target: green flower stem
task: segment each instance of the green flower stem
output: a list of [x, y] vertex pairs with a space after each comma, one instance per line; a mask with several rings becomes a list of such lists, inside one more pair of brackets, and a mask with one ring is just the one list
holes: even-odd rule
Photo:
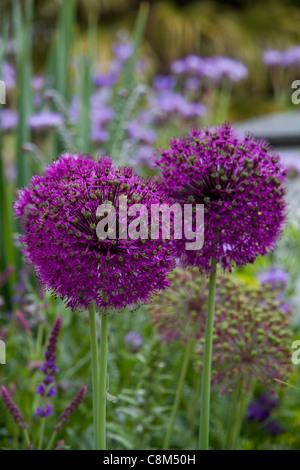
[[107, 377], [107, 366], [108, 344], [108, 313], [101, 315], [101, 327], [100, 350], [100, 375], [99, 398], [100, 401], [99, 406], [99, 411], [100, 429], [99, 427], [100, 434], [100, 438], [99, 442], [100, 446], [100, 450], [106, 450], [106, 399]]
[[194, 339], [192, 336], [188, 341], [185, 348], [185, 353], [180, 375], [178, 382], [177, 388], [170, 418], [166, 435], [163, 444], [163, 450], [168, 450], [173, 430], [174, 425], [178, 410], [182, 394], [183, 387], [186, 374], [190, 358], [194, 343]]
[[238, 400], [235, 404], [235, 413], [233, 427], [231, 440], [229, 443], [228, 449], [236, 450], [236, 449], [242, 426], [247, 402], [247, 392], [243, 389], [241, 380], [237, 386], [238, 388], [237, 395], [238, 393]]
[[200, 423], [199, 446], [199, 450], [208, 450], [209, 446], [209, 431], [210, 409], [210, 396], [211, 374], [212, 345], [213, 339], [213, 324], [214, 320], [215, 298], [216, 276], [216, 263], [213, 259], [211, 262], [211, 270], [209, 286], [209, 291], [205, 339], [205, 345], [203, 362], [202, 381], [200, 407]]
[[51, 450], [53, 446], [53, 444], [55, 440], [57, 433], [55, 430], [52, 434], [48, 444], [46, 448], [46, 450]]
[[42, 450], [42, 449], [44, 434], [46, 419], [45, 417], [41, 417], [41, 423], [40, 427], [39, 436], [38, 450]]
[[28, 433], [27, 429], [23, 429], [24, 433], [24, 435], [27, 447], [29, 448], [31, 444]]
[[99, 409], [99, 364], [98, 345], [97, 341], [96, 320], [96, 314], [94, 305], [91, 303], [89, 311], [90, 329], [90, 339], [92, 359], [92, 375], [93, 397], [93, 411], [94, 431], [95, 449], [99, 451], [99, 436], [100, 432]]

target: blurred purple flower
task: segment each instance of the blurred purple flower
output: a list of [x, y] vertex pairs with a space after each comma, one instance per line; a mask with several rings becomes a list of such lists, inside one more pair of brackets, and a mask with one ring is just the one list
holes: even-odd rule
[[43, 130], [49, 128], [57, 127], [61, 126], [64, 122], [63, 117], [59, 114], [54, 112], [48, 111], [43, 111], [32, 115], [28, 117], [28, 124], [32, 130]]
[[276, 50], [265, 50], [262, 55], [262, 60], [265, 64], [265, 65], [273, 67], [274, 66], [280, 66], [284, 67], [286, 65], [286, 61], [284, 52]]
[[266, 423], [263, 428], [264, 428], [264, 430], [270, 434], [275, 437], [278, 435], [282, 434], [284, 430], [283, 431], [283, 427], [280, 421], [276, 419], [275, 419]]
[[135, 167], [139, 167], [140, 168], [144, 166], [149, 167], [147, 168], [153, 169], [155, 166], [154, 159], [154, 155], [155, 151], [151, 146], [145, 145], [141, 145], [134, 154], [129, 160], [129, 164]]
[[272, 266], [267, 270], [263, 272], [258, 275], [258, 279], [262, 286], [266, 285], [267, 284], [271, 285], [272, 288], [277, 289], [285, 289], [290, 277], [288, 273], [282, 269]]
[[121, 42], [117, 42], [113, 44], [112, 49], [116, 58], [122, 63], [124, 63], [130, 58], [133, 53], [134, 49], [133, 44], [130, 42], [125, 41]]
[[3, 109], [1, 112], [1, 128], [3, 132], [8, 131], [9, 131], [16, 128], [18, 124], [18, 114], [15, 110], [7, 109]]
[[16, 73], [14, 68], [10, 63], [6, 62], [5, 61], [2, 65], [1, 78], [4, 82], [7, 90], [15, 88], [16, 84]]
[[35, 91], [41, 91], [45, 85], [45, 79], [43, 75], [36, 75], [32, 77], [31, 82], [31, 88]]
[[143, 341], [141, 336], [139, 332], [135, 331], [131, 331], [127, 333], [125, 337], [125, 344], [128, 348], [134, 352], [137, 352], [140, 348], [142, 345]]
[[49, 405], [46, 405], [39, 407], [36, 409], [36, 413], [33, 415], [36, 417], [45, 417], [45, 418], [49, 416], [50, 414], [54, 414], [53, 410], [53, 406], [48, 404]]
[[299, 46], [294, 46], [290, 48], [289, 48], [284, 52], [285, 62], [287, 66], [295, 66], [300, 65], [300, 46], [298, 45]]
[[132, 120], [128, 122], [127, 128], [127, 132], [130, 138], [134, 140], [139, 141], [145, 144], [151, 144], [155, 142], [156, 138], [156, 133], [151, 129], [150, 128], [146, 129], [141, 126], [138, 121], [134, 120]]
[[165, 76], [159, 75], [155, 77], [153, 81], [153, 86], [156, 90], [161, 91], [171, 90], [174, 88], [175, 82], [175, 77], [173, 76]]
[[94, 83], [96, 87], [102, 88], [103, 87], [109, 87], [113, 86], [117, 83], [118, 79], [118, 75], [115, 73], [112, 72], [105, 75], [103, 74], [98, 74], [94, 75], [93, 80]]

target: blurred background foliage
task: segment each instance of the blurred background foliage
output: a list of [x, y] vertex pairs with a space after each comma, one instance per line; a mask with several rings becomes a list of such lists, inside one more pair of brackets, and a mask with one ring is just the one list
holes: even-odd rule
[[[204, 56], [225, 55], [244, 62], [249, 70], [249, 77], [237, 89], [232, 103], [233, 119], [239, 117], [247, 117], [272, 111], [274, 104], [271, 100], [272, 90], [269, 74], [261, 59], [261, 51], [270, 48], [280, 50], [300, 42], [300, 6], [298, 0], [241, 0], [231, 1], [153, 0], [149, 2], [150, 8], [143, 47], [147, 55], [152, 61], [150, 70], [159, 73], [168, 73], [170, 63], [174, 60], [194, 53]], [[111, 44], [119, 30], [132, 31], [140, 2], [136, 0], [78, 0], [76, 12], [76, 38], [73, 49], [85, 43], [89, 24], [96, 19], [100, 25], [98, 32], [98, 54], [102, 64], [107, 64], [112, 57]], [[56, 22], [60, 1], [46, 2], [42, 0], [36, 0], [35, 4], [33, 38], [33, 57], [35, 72], [43, 70], [48, 51], [56, 32]], [[2, 0], [2, 22], [6, 18], [11, 4], [11, 0]]]

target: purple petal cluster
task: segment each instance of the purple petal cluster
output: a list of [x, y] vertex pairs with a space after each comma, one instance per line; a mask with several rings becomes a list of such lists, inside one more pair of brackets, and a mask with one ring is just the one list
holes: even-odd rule
[[135, 331], [131, 331], [127, 333], [125, 337], [125, 344], [127, 347], [129, 349], [134, 352], [137, 352], [140, 348], [142, 346], [143, 342], [142, 338], [139, 332]]
[[[110, 158], [104, 156], [95, 162], [90, 156], [64, 154], [51, 165], [47, 167], [43, 175], [33, 177], [29, 186], [20, 191], [14, 207], [17, 216], [22, 218], [24, 253], [28, 261], [34, 264], [36, 272], [43, 285], [65, 301], [70, 308], [88, 309], [92, 301], [104, 313], [108, 308], [121, 309], [128, 305], [134, 307], [147, 301], [151, 295], [169, 286], [167, 276], [174, 267], [174, 248], [171, 240], [133, 239], [126, 235], [123, 240], [117, 232], [115, 239], [111, 238], [99, 239], [96, 232], [98, 221], [96, 214], [97, 208], [104, 203], [111, 203], [116, 211], [116, 227], [119, 227], [119, 196], [126, 196], [128, 207], [139, 202], [147, 208], [149, 219], [148, 227], [151, 228], [151, 204], [160, 204], [168, 201], [165, 194], [157, 183], [149, 178], [144, 179], [134, 174], [132, 168], [114, 167]], [[128, 226], [137, 216], [128, 216]]]
[[264, 51], [262, 55], [262, 59], [265, 64], [270, 67], [280, 67], [284, 68], [293, 67], [300, 67], [300, 46], [296, 45], [284, 50], [280, 50], [270, 49]]
[[58, 422], [55, 426], [54, 428], [57, 432], [58, 431], [62, 429], [63, 425], [67, 423], [71, 415], [76, 411], [83, 400], [86, 394], [87, 390], [87, 386], [85, 384], [80, 387], [80, 388], [74, 398], [59, 417]]
[[7, 132], [12, 130], [16, 128], [18, 124], [18, 114], [15, 110], [7, 109], [2, 109], [1, 112], [0, 116], [1, 128], [3, 132]]
[[7, 90], [14, 89], [16, 85], [16, 72], [14, 68], [10, 63], [5, 61], [2, 65], [1, 74], [1, 78], [4, 82]]
[[55, 379], [53, 375], [59, 371], [56, 364], [56, 357], [58, 337], [62, 326], [62, 316], [58, 316], [55, 321], [50, 334], [49, 340], [45, 354], [45, 360], [43, 364], [40, 369], [44, 374], [45, 377], [43, 381], [43, 384], [39, 384], [36, 390], [36, 393], [44, 397], [51, 397], [56, 395], [56, 386], [52, 385]]
[[271, 392], [265, 392], [263, 393], [249, 404], [246, 414], [246, 418], [251, 421], [263, 422], [269, 417], [274, 408], [278, 405], [279, 401], [278, 397], [273, 389]]
[[226, 78], [231, 81], [236, 82], [246, 78], [248, 75], [248, 69], [242, 62], [226, 57], [220, 56], [203, 58], [203, 57], [196, 55], [189, 55], [183, 59], [174, 61], [171, 66], [171, 70], [175, 75], [201, 77], [209, 79], [215, 82], [219, 82]]
[[271, 390], [271, 392], [265, 392], [260, 395], [250, 403], [247, 409], [246, 416], [247, 420], [256, 422], [261, 424], [263, 429], [265, 431], [273, 436], [277, 436], [283, 432], [283, 428], [281, 422], [277, 419], [272, 418], [271, 415], [274, 410], [279, 404], [279, 400], [274, 390]]
[[270, 250], [274, 249], [276, 241], [280, 236], [283, 229], [286, 217], [285, 189], [286, 177], [278, 155], [271, 152], [269, 145], [248, 135], [243, 139], [232, 129], [229, 123], [225, 123], [217, 128], [192, 129], [188, 137], [171, 139], [169, 149], [161, 151], [161, 156], [157, 158], [157, 163], [162, 173], [162, 184], [170, 197], [183, 205], [189, 203], [204, 205], [204, 245], [200, 251], [185, 251], [184, 240], [178, 242], [178, 248], [185, 265], [197, 265], [200, 270], [210, 273], [210, 262], [212, 258], [225, 269], [230, 270], [233, 265], [240, 267], [248, 263], [253, 263], [257, 256], [266, 254]]
[[28, 124], [32, 130], [43, 130], [56, 127], [63, 125], [64, 121], [63, 117], [59, 114], [54, 112], [48, 111], [43, 111], [32, 115], [28, 117]]
[[285, 270], [271, 266], [269, 269], [263, 272], [258, 275], [258, 279], [261, 285], [266, 285], [266, 284], [270, 286], [274, 289], [283, 290], [285, 289], [290, 278], [289, 274]]
[[28, 427], [27, 423], [25, 422], [23, 417], [18, 407], [14, 402], [11, 397], [5, 386], [1, 385], [1, 392], [3, 400], [10, 413], [13, 417], [14, 418], [14, 422], [18, 424], [20, 427], [24, 429]]
[[48, 404], [37, 408], [36, 411], [37, 412], [33, 415], [36, 417], [42, 417], [46, 418], [50, 416], [52, 414], [54, 414], [53, 407], [52, 405]]

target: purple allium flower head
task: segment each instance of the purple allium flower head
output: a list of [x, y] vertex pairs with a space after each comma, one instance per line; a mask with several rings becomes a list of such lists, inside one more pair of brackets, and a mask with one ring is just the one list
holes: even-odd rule
[[62, 429], [63, 425], [67, 423], [70, 417], [77, 409], [83, 400], [86, 394], [87, 390], [86, 384], [82, 385], [74, 398], [59, 417], [58, 424], [56, 424], [54, 428], [57, 432], [58, 431]]
[[288, 273], [282, 269], [272, 266], [267, 270], [263, 272], [258, 275], [258, 279], [261, 284], [263, 286], [267, 284], [271, 286], [272, 288], [277, 289], [285, 289], [289, 281], [290, 277]]
[[15, 404], [6, 388], [2, 384], [1, 388], [1, 392], [3, 400], [10, 413], [13, 417], [14, 418], [14, 422], [18, 424], [20, 428], [24, 429], [28, 427], [27, 423], [25, 422], [23, 417], [17, 405]]
[[210, 260], [213, 259], [225, 269], [231, 270], [232, 265], [242, 266], [248, 263], [253, 263], [257, 256], [266, 254], [275, 247], [275, 243], [283, 230], [286, 216], [285, 189], [286, 176], [278, 155], [270, 152], [270, 147], [263, 141], [258, 141], [248, 135], [243, 139], [233, 131], [229, 123], [216, 128], [193, 129], [188, 137], [175, 138], [170, 141], [170, 149], [161, 151], [161, 158], [157, 157], [157, 164], [161, 170], [163, 178], [162, 184], [173, 201], [183, 204], [189, 203], [204, 204], [205, 231], [203, 248], [198, 251], [185, 251], [185, 240], [178, 241], [178, 248], [184, 264], [198, 266], [200, 270], [210, 273]]
[[64, 121], [62, 116], [59, 114], [54, 112], [49, 111], [45, 111], [35, 114], [34, 114], [28, 117], [28, 124], [32, 130], [44, 130], [49, 128], [58, 127], [62, 125]]
[[14, 110], [8, 109], [5, 109], [1, 110], [1, 128], [3, 132], [9, 131], [16, 128], [18, 124], [18, 113]]
[[[132, 169], [113, 166], [111, 158], [102, 157], [96, 162], [90, 156], [64, 154], [44, 171], [43, 176], [34, 176], [28, 187], [20, 190], [15, 206], [16, 216], [22, 217], [24, 253], [28, 260], [35, 265], [36, 272], [43, 285], [62, 298], [72, 308], [88, 309], [91, 301], [104, 313], [110, 307], [121, 309], [128, 305], [133, 307], [147, 301], [151, 295], [168, 286], [169, 282], [166, 278], [174, 266], [174, 249], [172, 240], [154, 239], [131, 239], [128, 233], [116, 234], [116, 238], [98, 238], [96, 230], [99, 220], [96, 213], [98, 207], [105, 203], [111, 205], [115, 210], [117, 228], [127, 208], [122, 207], [122, 200], [126, 196], [128, 209], [133, 203], [142, 203], [148, 212], [149, 221], [151, 204], [160, 204], [168, 199], [158, 184], [150, 178], [144, 179], [134, 173]], [[126, 227], [137, 217], [128, 215]]]
[[143, 342], [142, 338], [139, 332], [135, 331], [131, 331], [127, 333], [125, 337], [125, 343], [128, 348], [134, 352], [137, 352], [140, 348], [142, 346]]

